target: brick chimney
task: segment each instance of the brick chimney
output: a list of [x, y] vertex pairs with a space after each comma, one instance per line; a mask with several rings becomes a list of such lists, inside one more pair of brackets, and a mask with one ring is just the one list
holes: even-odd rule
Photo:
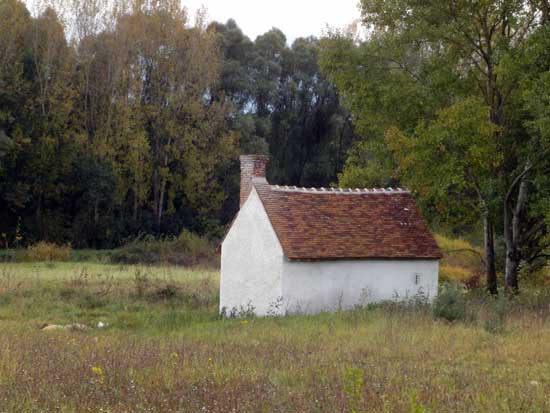
[[248, 196], [252, 188], [252, 179], [258, 177], [265, 178], [266, 174], [266, 168], [269, 161], [269, 157], [262, 155], [241, 155], [240, 158], [241, 175], [240, 186], [240, 207], [242, 207]]

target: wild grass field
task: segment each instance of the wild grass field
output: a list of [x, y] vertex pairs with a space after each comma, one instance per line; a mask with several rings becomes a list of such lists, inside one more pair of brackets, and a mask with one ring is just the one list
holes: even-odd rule
[[[216, 270], [111, 265], [98, 263], [51, 262], [47, 263], [0, 263], [0, 412], [58, 411], [63, 412], [169, 412], [173, 411], [244, 412], [536, 412], [550, 411], [550, 293], [545, 290], [529, 291], [511, 301], [489, 299], [475, 292], [464, 296], [465, 315], [452, 323], [435, 317], [430, 307], [422, 303], [394, 304], [390, 303], [344, 312], [307, 317], [220, 319], [217, 314], [218, 274]], [[90, 326], [90, 331], [40, 331], [43, 323], [65, 324], [78, 322]], [[100, 321], [107, 327], [96, 328]]]

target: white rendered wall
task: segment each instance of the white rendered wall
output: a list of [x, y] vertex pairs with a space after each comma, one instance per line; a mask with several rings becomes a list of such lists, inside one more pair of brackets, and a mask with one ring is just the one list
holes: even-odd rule
[[316, 313], [322, 311], [333, 311], [385, 300], [410, 298], [421, 292], [431, 301], [437, 295], [439, 261], [435, 260], [354, 260], [302, 262], [285, 260], [283, 264], [283, 310], [290, 313]]
[[221, 254], [220, 312], [224, 307], [228, 313], [233, 309], [242, 310], [252, 305], [257, 316], [277, 313], [283, 310], [276, 305], [282, 294], [281, 275], [282, 271], [283, 255], [282, 248], [268, 218], [267, 214], [254, 187], [239, 213], [222, 245]]

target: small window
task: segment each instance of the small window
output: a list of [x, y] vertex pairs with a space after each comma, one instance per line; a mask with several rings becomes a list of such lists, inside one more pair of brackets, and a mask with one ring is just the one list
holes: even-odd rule
[[419, 285], [420, 284], [420, 280], [421, 276], [419, 273], [415, 273], [414, 276], [414, 283], [415, 285]]

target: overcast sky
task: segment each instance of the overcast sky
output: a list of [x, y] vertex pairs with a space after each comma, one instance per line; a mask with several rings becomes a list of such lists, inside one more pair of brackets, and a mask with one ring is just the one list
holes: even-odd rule
[[191, 16], [195, 14], [196, 9], [203, 5], [207, 8], [209, 19], [224, 22], [230, 18], [234, 18], [245, 34], [253, 40], [260, 34], [264, 33], [274, 27], [281, 29], [287, 35], [287, 40], [290, 44], [295, 38], [312, 35], [320, 36], [327, 25], [338, 28], [343, 28], [359, 18], [359, 12], [357, 6], [359, 0], [183, 0], [183, 4], [189, 9]]
[[[295, 38], [313, 35], [319, 37], [326, 30], [327, 26], [340, 29], [345, 28], [360, 18], [358, 7], [359, 0], [182, 0], [182, 4], [188, 9], [192, 21], [196, 12], [201, 6], [205, 6], [207, 10], [208, 21], [218, 21], [225, 23], [228, 19], [233, 18], [246, 35], [253, 40], [259, 35], [264, 33], [275, 27], [279, 28], [287, 37], [287, 41], [290, 45]], [[35, 6], [41, 3], [37, 0], [22, 0], [27, 4], [31, 11], [36, 12]]]

